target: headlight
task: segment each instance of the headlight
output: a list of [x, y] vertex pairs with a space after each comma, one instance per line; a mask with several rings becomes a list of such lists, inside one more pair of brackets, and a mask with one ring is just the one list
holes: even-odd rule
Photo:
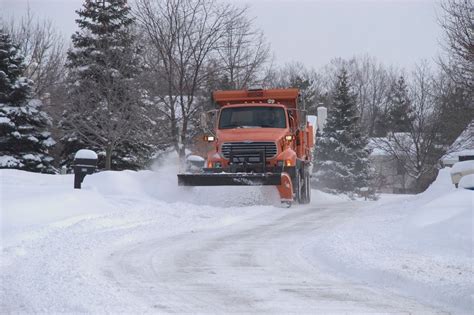
[[278, 168], [279, 167], [283, 167], [284, 163], [284, 161], [282, 160], [278, 160], [276, 164]]
[[215, 139], [215, 137], [211, 135], [206, 135], [205, 137], [204, 135], [204, 140], [208, 142], [213, 142]]
[[294, 138], [294, 136], [292, 135], [286, 135], [285, 138], [287, 141], [292, 141]]

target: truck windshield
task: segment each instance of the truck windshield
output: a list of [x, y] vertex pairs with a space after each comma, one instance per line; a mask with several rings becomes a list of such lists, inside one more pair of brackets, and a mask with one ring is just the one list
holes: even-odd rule
[[251, 107], [236, 107], [224, 108], [221, 112], [219, 124], [219, 129], [244, 128], [285, 128], [286, 126], [285, 112], [283, 108], [279, 107], [260, 106], [262, 107], [253, 106]]

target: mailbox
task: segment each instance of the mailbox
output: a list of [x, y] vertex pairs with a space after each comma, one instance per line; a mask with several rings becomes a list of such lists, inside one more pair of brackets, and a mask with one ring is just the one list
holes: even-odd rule
[[97, 167], [97, 163], [98, 159], [97, 154], [93, 151], [85, 149], [81, 149], [75, 154], [73, 167], [74, 173], [74, 189], [81, 189], [81, 185], [85, 176], [94, 173]]

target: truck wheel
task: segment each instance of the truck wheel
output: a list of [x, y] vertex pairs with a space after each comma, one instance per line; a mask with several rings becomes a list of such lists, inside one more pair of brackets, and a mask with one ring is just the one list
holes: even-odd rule
[[301, 170], [299, 169], [297, 169], [295, 173], [295, 178], [293, 187], [295, 194], [295, 201], [299, 203], [302, 203], [302, 196], [303, 198], [302, 187], [303, 187], [302, 182]]
[[303, 175], [301, 179], [301, 197], [299, 201], [302, 204], [307, 204], [310, 202], [311, 198], [310, 178], [310, 173], [306, 170], [304, 170]]
[[306, 203], [310, 203], [311, 201], [311, 177], [309, 171], [307, 171], [306, 170], [305, 175], [306, 185], [305, 183], [306, 190]]

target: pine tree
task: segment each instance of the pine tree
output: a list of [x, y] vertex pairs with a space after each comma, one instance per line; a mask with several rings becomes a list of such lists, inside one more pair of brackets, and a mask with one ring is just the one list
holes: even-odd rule
[[410, 99], [408, 95], [408, 89], [403, 76], [401, 76], [392, 86], [388, 98], [388, 109], [387, 126], [390, 131], [395, 132], [410, 132], [411, 124], [413, 120], [412, 114], [411, 103]]
[[357, 111], [355, 94], [352, 93], [347, 72], [344, 68], [338, 77], [335, 87], [333, 91], [331, 108], [328, 114], [328, 120], [323, 132], [319, 132], [316, 144], [315, 157], [315, 165], [314, 184], [320, 189], [332, 193], [344, 193], [351, 195], [358, 194], [368, 189], [370, 185], [370, 169], [368, 157], [369, 151], [367, 148], [367, 138], [362, 134]]
[[51, 164], [53, 159], [49, 154], [49, 150], [55, 143], [48, 129], [51, 124], [51, 119], [42, 109], [41, 101], [34, 99], [30, 99], [31, 88], [32, 82], [23, 76], [25, 69], [24, 58], [13, 43], [9, 34], [0, 28], [0, 168], [15, 168], [30, 171], [51, 173], [55, 171]]
[[63, 154], [65, 160], [69, 159], [78, 147], [86, 147], [105, 154], [105, 168], [110, 170], [113, 166], [117, 169], [139, 167], [134, 161], [141, 160], [126, 158], [137, 155], [150, 155], [152, 146], [142, 144], [146, 140], [141, 137], [150, 127], [148, 119], [143, 119], [146, 108], [142, 102], [141, 91], [137, 82], [141, 71], [141, 60], [133, 29], [133, 20], [130, 16], [130, 8], [125, 0], [86, 0], [81, 11], [77, 11], [79, 17], [76, 21], [81, 29], [72, 36], [73, 47], [68, 53], [68, 90], [70, 103], [64, 113], [64, 119], [60, 124], [70, 131], [62, 138], [64, 147]]

